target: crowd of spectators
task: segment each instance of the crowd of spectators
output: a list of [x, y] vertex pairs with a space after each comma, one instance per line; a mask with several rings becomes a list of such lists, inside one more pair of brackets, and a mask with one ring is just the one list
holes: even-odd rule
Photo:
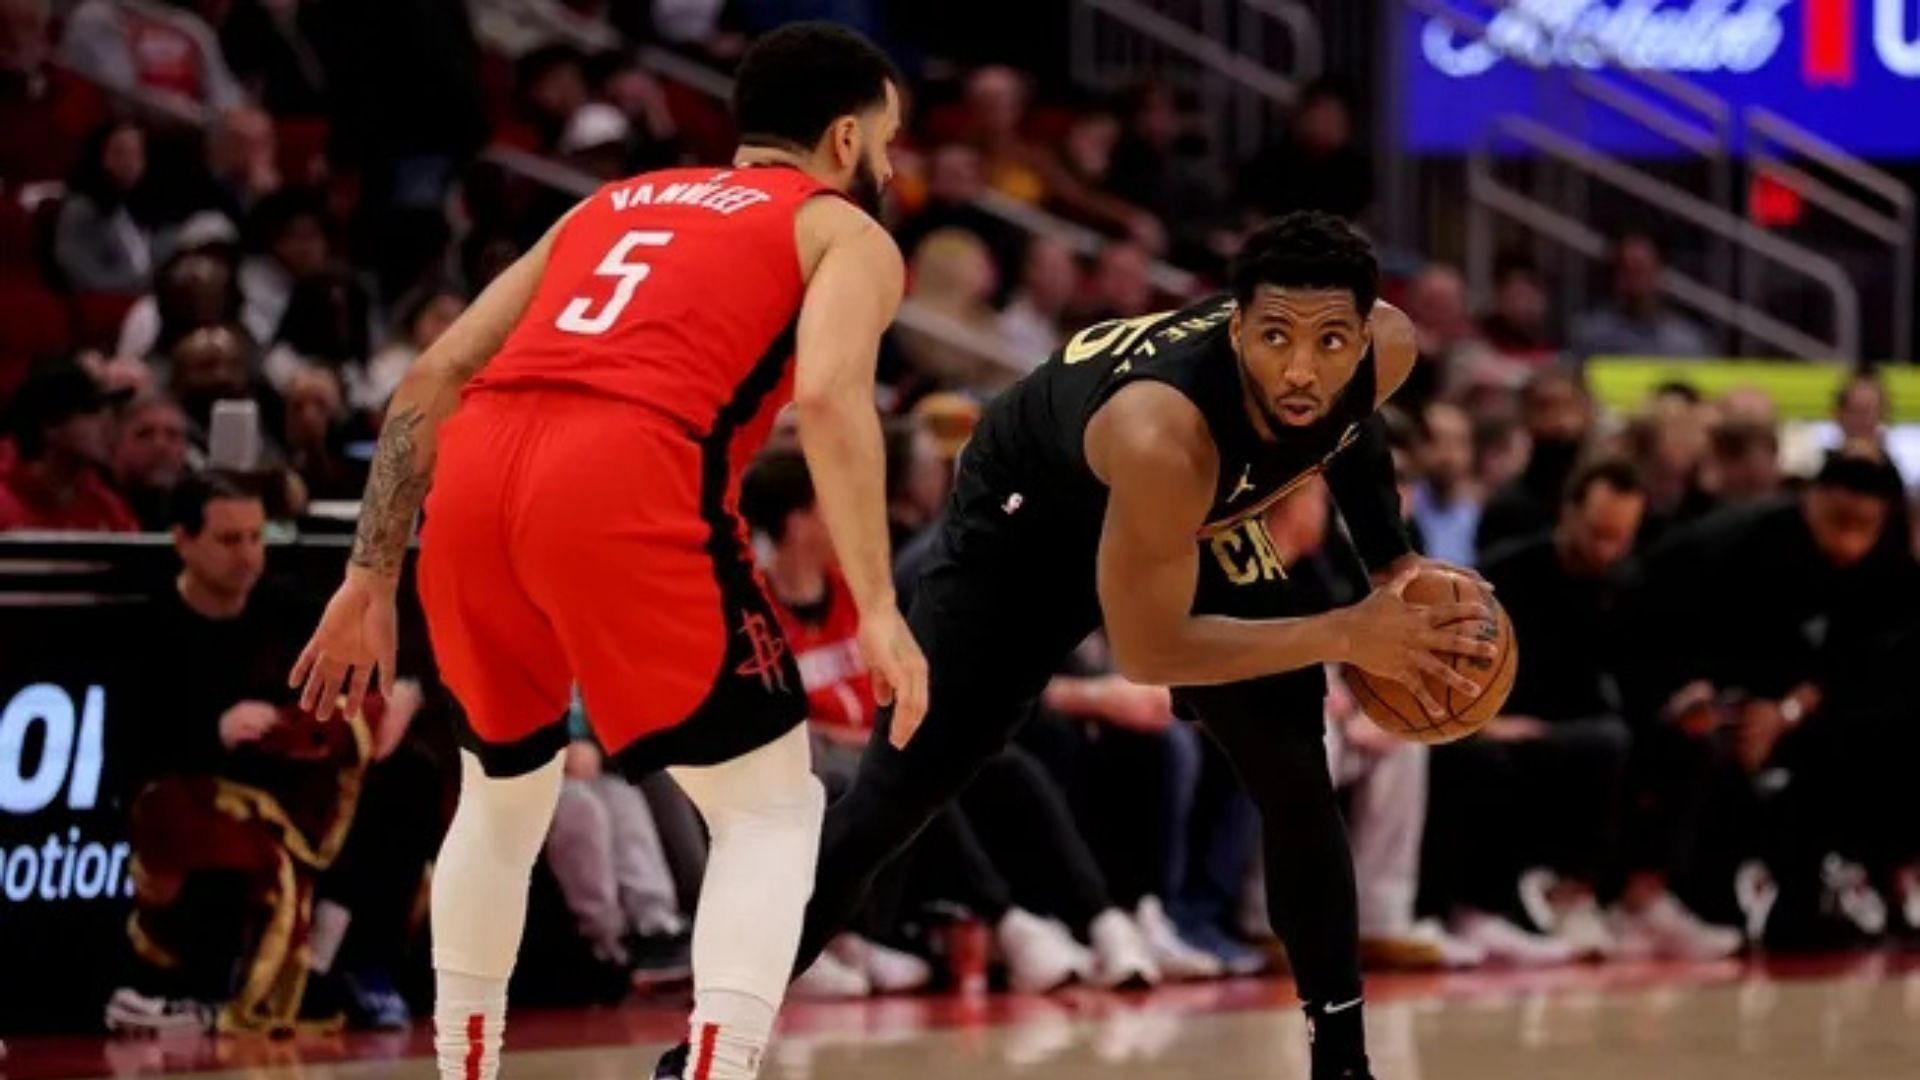
[[[0, 522], [0, 529], [170, 532], [184, 570], [157, 602], [174, 677], [200, 668], [133, 807], [142, 883], [128, 986], [108, 1007], [115, 1026], [257, 1029], [340, 1014], [373, 1026], [405, 1023], [418, 887], [454, 777], [414, 714], [441, 711], [426, 658], [346, 736], [317, 730], [286, 695], [283, 674], [303, 632], [298, 605], [258, 585], [267, 522], [316, 523], [320, 503], [357, 497], [386, 400], [411, 362], [574, 197], [514, 163], [533, 161], [586, 183], [723, 153], [730, 136], [717, 103], [637, 62], [643, 42], [723, 70], [751, 31], [814, 5], [776, 0], [396, 0], [368, 6], [281, 0], [0, 0]], [[1920, 837], [1895, 802], [1916, 744], [1912, 697], [1893, 675], [1920, 652], [1920, 605], [1904, 488], [1883, 447], [1890, 401], [1870, 373], [1848, 380], [1835, 399], [1838, 453], [1797, 459], [1766, 394], [1666, 385], [1626, 417], [1596, 409], [1582, 367], [1596, 355], [1708, 356], [1712, 336], [1661, 302], [1662, 251], [1650, 235], [1618, 234], [1605, 295], [1589, 312], [1556, 311], [1543, 270], [1523, 256], [1501, 259], [1487, 306], [1475, 312], [1459, 270], [1435, 263], [1387, 286], [1417, 324], [1422, 361], [1395, 414], [1405, 514], [1423, 549], [1493, 580], [1525, 644], [1510, 710], [1478, 738], [1432, 750], [1384, 737], [1330, 679], [1329, 769], [1348, 794], [1367, 960], [1382, 967], [1439, 968], [1846, 944], [1920, 931]], [[1178, 303], [1176, 264], [1202, 284], [1262, 215], [1305, 206], [1367, 219], [1375, 183], [1340, 86], [1310, 87], [1283, 138], [1237, 169], [1221, 170], [1181, 94], [1150, 80], [1109, 101], [1070, 96], [1015, 66], [943, 64], [926, 42], [896, 42], [923, 74], [887, 217], [910, 264], [909, 312], [882, 355], [893, 537], [908, 598], [916, 554], [983, 397], [1038, 364], [1074, 330]], [[1279, 958], [1258, 912], [1256, 814], [1215, 746], [1171, 714], [1167, 692], [1113, 676], [1095, 639], [1048, 688], [1035, 720], [893, 873], [860, 923], [802, 977], [801, 993], [847, 997], [942, 984], [967, 933], [986, 934], [1016, 989], [1130, 985], [1267, 971]], [[609, 997], [683, 978], [703, 840], [690, 808], [664, 777], [620, 778], [585, 737], [572, 748], [545, 871], [552, 919], [580, 947], [569, 983]], [[829, 784], [844, 783], [875, 710], [802, 459], [778, 439], [751, 474], [742, 502], [813, 699], [816, 754]], [[1323, 488], [1310, 486], [1277, 508], [1267, 526], [1289, 567], [1346, 601], [1365, 588], [1342, 569], [1340, 527]], [[242, 881], [239, 898], [198, 895], [212, 870]], [[1080, 228], [1029, 233], [1022, 212], [1039, 211]], [[198, 931], [285, 924], [238, 942]]]

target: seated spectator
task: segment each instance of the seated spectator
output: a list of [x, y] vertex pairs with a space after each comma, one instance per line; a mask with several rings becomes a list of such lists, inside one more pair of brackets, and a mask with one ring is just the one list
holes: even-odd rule
[[329, 220], [324, 205], [318, 196], [302, 189], [286, 188], [258, 202], [247, 222], [248, 253], [240, 265], [239, 282], [244, 299], [243, 322], [256, 342], [270, 342], [276, 340], [296, 283], [326, 271], [332, 260]]
[[1472, 433], [1465, 412], [1451, 403], [1435, 401], [1422, 410], [1415, 453], [1415, 465], [1419, 479], [1413, 490], [1411, 516], [1424, 540], [1426, 553], [1440, 560], [1462, 566], [1475, 566], [1475, 543], [1484, 497], [1474, 478]]
[[58, 212], [54, 230], [53, 258], [66, 284], [75, 291], [128, 294], [142, 292], [149, 283], [153, 267], [152, 238], [146, 225], [136, 217], [134, 202], [147, 175], [146, 133], [135, 123], [124, 121], [104, 124], [87, 141]]
[[151, 393], [135, 399], [120, 411], [112, 459], [112, 470], [116, 486], [137, 518], [143, 531], [164, 532], [171, 524], [174, 491], [186, 473], [187, 421], [179, 406], [169, 398]]
[[250, 462], [225, 461], [211, 463], [218, 467], [260, 473], [278, 478], [264, 488], [269, 512], [277, 520], [300, 516], [309, 498], [300, 477], [288, 466], [285, 445], [286, 405], [264, 380], [251, 376], [253, 345], [245, 330], [236, 324], [200, 328], [179, 341], [167, 359], [171, 374], [169, 393], [179, 403], [188, 420], [189, 464], [196, 469], [209, 465], [211, 422], [216, 403], [223, 401], [253, 401], [258, 428]]
[[314, 888], [346, 840], [381, 709], [320, 723], [299, 709], [285, 678], [315, 616], [304, 605], [272, 585], [263, 586], [265, 510], [258, 496], [225, 478], [210, 476], [185, 482], [177, 496], [174, 541], [182, 571], [155, 601], [147, 643], [152, 699], [167, 705], [142, 732], [143, 785], [131, 803], [129, 833], [139, 871], [130, 934], [144, 970], [134, 984], [117, 990], [108, 1006], [109, 1025], [119, 1030], [152, 1031], [196, 1020], [207, 1031], [288, 1031], [302, 1015], [308, 986]]
[[1862, 445], [1874, 447], [1885, 453], [1885, 428], [1891, 409], [1889, 396], [1884, 385], [1874, 373], [1863, 371], [1854, 373], [1844, 381], [1835, 395], [1833, 417], [1838, 434], [1835, 446]]
[[1592, 402], [1584, 385], [1575, 377], [1553, 369], [1535, 375], [1521, 394], [1522, 421], [1531, 446], [1522, 473], [1488, 500], [1476, 537], [1476, 547], [1482, 556], [1499, 544], [1550, 530], [1555, 523], [1565, 483], [1585, 451], [1593, 424]]
[[[1715, 960], [1735, 953], [1743, 943], [1737, 931], [1705, 925], [1675, 898], [1666, 883], [1690, 859], [1685, 828], [1670, 820], [1631, 832], [1629, 854], [1611, 849], [1627, 828], [1622, 785], [1630, 740], [1620, 682], [1630, 645], [1624, 603], [1631, 586], [1624, 567], [1650, 502], [1637, 472], [1629, 463], [1613, 457], [1578, 469], [1567, 490], [1559, 523], [1552, 535], [1517, 542], [1491, 553], [1483, 569], [1527, 644], [1505, 715], [1492, 722], [1485, 737], [1436, 757], [1436, 768], [1483, 783], [1495, 776], [1491, 759], [1506, 758], [1517, 772], [1535, 773], [1540, 787], [1498, 812], [1500, 821], [1549, 821], [1565, 843], [1536, 846], [1531, 854], [1547, 856], [1554, 870], [1529, 874], [1522, 889], [1530, 914], [1577, 954]], [[1630, 870], [1618, 904], [1606, 920], [1600, 919], [1594, 893], [1619, 860]], [[1668, 813], [1685, 794], [1684, 786], [1669, 783], [1655, 793]], [[1475, 812], [1496, 812], [1493, 804], [1476, 800]], [[1469, 800], [1500, 797], [1481, 788]], [[1478, 769], [1459, 767], [1476, 753]], [[1671, 767], [1649, 761], [1652, 772]]]
[[1330, 80], [1311, 85], [1302, 92], [1287, 139], [1267, 146], [1242, 171], [1238, 201], [1266, 218], [1297, 210], [1320, 210], [1355, 221], [1365, 216], [1376, 198], [1372, 156], [1354, 144], [1351, 109], [1346, 91]]
[[345, 395], [341, 418], [375, 412], [384, 401], [371, 384], [367, 366], [371, 355], [370, 300], [358, 283], [343, 273], [322, 273], [305, 278], [294, 286], [284, 315], [262, 363], [262, 373], [277, 392], [285, 394], [297, 375], [310, 370], [327, 370], [337, 378]]
[[662, 840], [646, 797], [632, 781], [605, 768], [604, 754], [592, 739], [577, 692], [569, 719], [573, 738], [566, 751], [565, 776], [544, 854], [593, 957], [614, 975], [609, 996], [617, 1000], [629, 987], [645, 989], [681, 981], [690, 977], [690, 922], [682, 911]]
[[1182, 262], [1214, 256], [1214, 235], [1231, 224], [1217, 170], [1203, 153], [1202, 140], [1181, 110], [1177, 96], [1169, 83], [1150, 79], [1131, 89], [1122, 100], [1123, 133], [1114, 153], [1107, 184], [1116, 195], [1151, 214], [1169, 234], [1169, 247]]
[[1487, 344], [1502, 356], [1530, 367], [1537, 367], [1553, 360], [1559, 349], [1549, 329], [1549, 297], [1539, 268], [1529, 257], [1510, 255], [1499, 260], [1494, 269], [1494, 305], [1480, 320], [1480, 335]]
[[968, 140], [979, 153], [987, 186], [1019, 201], [1038, 204], [1047, 197], [1048, 150], [1030, 140], [1023, 131], [1028, 106], [1029, 88], [1025, 77], [1006, 66], [992, 65], [976, 69], [966, 81], [965, 100], [968, 112]]
[[0, 141], [0, 180], [13, 184], [61, 178], [70, 174], [88, 133], [96, 127], [106, 114], [106, 100], [93, 84], [51, 61], [50, 13], [48, 0], [0, 0], [0, 131], [11, 133], [34, 132], [33, 137], [10, 137]]
[[1712, 508], [1712, 497], [1704, 487], [1703, 474], [1707, 463], [1708, 441], [1705, 407], [1697, 403], [1657, 398], [1638, 416], [1631, 419], [1624, 434], [1624, 451], [1637, 466], [1645, 486], [1647, 505], [1641, 540], [1642, 546], [1653, 544], [1670, 528], [1698, 518]]
[[1000, 281], [1016, 281], [1023, 236], [1020, 229], [976, 204], [986, 189], [980, 152], [970, 144], [949, 143], [936, 147], [929, 156], [928, 192], [924, 205], [892, 230], [902, 252], [915, 253], [929, 235], [949, 229], [960, 229], [972, 234], [985, 244], [992, 255]]
[[665, 89], [654, 75], [640, 67], [630, 66], [614, 71], [604, 79], [600, 88], [602, 96], [625, 116], [630, 125], [626, 162], [627, 174], [682, 164], [686, 149], [683, 145], [677, 121], [669, 105]]
[[943, 445], [933, 434], [928, 421], [920, 417], [912, 416], [887, 422], [884, 432], [886, 484], [891, 550], [898, 553], [910, 546], [915, 538], [936, 521], [946, 502], [953, 478], [952, 459], [943, 453]]
[[[938, 326], [930, 330], [904, 324], [895, 332], [903, 355], [918, 372], [936, 379], [967, 382], [997, 377], [1008, 382], [1010, 371], [1000, 365], [1003, 349], [998, 338], [996, 316], [989, 302], [996, 289], [995, 267], [986, 248], [974, 235], [956, 228], [930, 234], [911, 255], [907, 301], [920, 315], [936, 320]], [[966, 335], [978, 345], [949, 339], [948, 334]]]
[[1466, 298], [1466, 284], [1458, 269], [1438, 262], [1424, 267], [1410, 284], [1406, 311], [1414, 324], [1420, 357], [1426, 372], [1431, 372], [1432, 386], [1443, 392], [1462, 390], [1481, 382], [1501, 383], [1498, 379], [1482, 379], [1479, 369], [1491, 355], [1471, 317]]
[[1085, 323], [1137, 317], [1153, 312], [1156, 299], [1151, 277], [1152, 260], [1144, 249], [1129, 242], [1114, 242], [1104, 245], [1096, 259], [1089, 283], [1091, 293], [1087, 298], [1087, 308], [1075, 322]]
[[585, 55], [575, 48], [561, 44], [540, 47], [521, 56], [516, 63], [516, 116], [523, 129], [508, 132], [503, 141], [540, 153], [554, 153], [574, 116], [592, 100]]
[[1009, 359], [1021, 370], [1030, 370], [1044, 362], [1065, 342], [1064, 321], [1079, 284], [1079, 268], [1072, 250], [1063, 242], [1051, 237], [1036, 235], [1028, 244], [1018, 289], [998, 319], [998, 332], [1007, 341]]
[[60, 52], [69, 66], [116, 90], [173, 96], [192, 106], [223, 110], [246, 104], [244, 92], [227, 65], [214, 31], [199, 15], [179, 5], [143, 0], [84, 0], [68, 14]]
[[1582, 364], [1591, 357], [1611, 355], [1674, 358], [1697, 358], [1710, 356], [1715, 348], [1706, 332], [1697, 324], [1667, 308], [1662, 297], [1660, 280], [1665, 266], [1656, 240], [1646, 233], [1626, 233], [1616, 242], [1612, 255], [1612, 296], [1609, 302], [1575, 320], [1569, 335], [1569, 350]]
[[[922, 428], [930, 437], [935, 459], [947, 478], [940, 486], [942, 509], [951, 485], [958, 458], [980, 420], [982, 408], [977, 400], [964, 394], [952, 392], [938, 392], [929, 395], [914, 404], [909, 412], [910, 422]], [[919, 481], [927, 488], [923, 495], [931, 495], [931, 482]]]
[[37, 365], [22, 383], [7, 410], [19, 458], [0, 480], [0, 530], [50, 530], [100, 532], [131, 532], [140, 529], [139, 520], [106, 478], [112, 462], [112, 407], [125, 397], [108, 392], [77, 361], [62, 359]]
[[394, 391], [413, 364], [441, 335], [465, 309], [467, 303], [460, 294], [448, 288], [435, 286], [419, 288], [396, 304], [397, 316], [387, 343], [366, 366], [363, 400], [369, 403], [377, 426]]
[[1758, 386], [1746, 385], [1732, 388], [1721, 395], [1716, 403], [1722, 420], [1761, 425], [1770, 428], [1777, 428], [1779, 421], [1778, 408], [1770, 393]]
[[1528, 462], [1530, 447], [1527, 435], [1513, 415], [1501, 409], [1474, 412], [1473, 429], [1474, 477], [1482, 493], [1500, 492], [1518, 479]]
[[1154, 215], [1106, 190], [1120, 133], [1119, 119], [1109, 111], [1093, 110], [1077, 114], [1060, 144], [1057, 156], [1047, 162], [1048, 207], [1063, 216], [1136, 243], [1153, 255], [1165, 252], [1167, 241], [1164, 227]]
[[176, 253], [163, 263], [155, 277], [153, 291], [135, 302], [122, 322], [116, 355], [137, 360], [169, 352], [178, 341], [193, 330], [239, 320], [243, 305], [232, 242], [238, 238], [230, 223], [217, 215], [198, 215], [176, 234]]
[[347, 414], [339, 377], [332, 368], [310, 367], [296, 372], [283, 393], [286, 410], [284, 429], [288, 467], [299, 477], [310, 499], [357, 500], [365, 489], [368, 467], [366, 461], [349, 455], [346, 445], [354, 439], [343, 419]]
[[245, 107], [226, 111], [217, 118], [208, 137], [207, 161], [208, 205], [234, 222], [243, 220], [259, 201], [281, 189], [283, 182], [278, 161], [278, 147], [273, 117], [261, 108]]
[[1782, 486], [1779, 440], [1775, 425], [1747, 420], [1723, 418], [1710, 429], [1708, 468], [1713, 496], [1724, 506], [1766, 499], [1778, 494]]
[[1827, 948], [1857, 943], [1886, 929], [1857, 913], [1883, 904], [1875, 890], [1894, 894], [1896, 912], [1906, 908], [1901, 871], [1920, 857], [1920, 838], [1901, 806], [1915, 747], [1907, 677], [1915, 658], [1916, 568], [1907, 542], [1902, 485], [1891, 465], [1865, 448], [1834, 453], [1801, 493], [1733, 508], [1678, 531], [1648, 556], [1639, 614], [1640, 666], [1635, 682], [1650, 724], [1673, 726], [1711, 752], [1718, 746], [1738, 770], [1732, 782], [1715, 786], [1713, 810], [1729, 824], [1731, 850], [1701, 886], [1722, 898], [1731, 891], [1731, 867], [1745, 857], [1764, 856], [1776, 896], [1762, 909], [1743, 897], [1751, 925], [1772, 949]]

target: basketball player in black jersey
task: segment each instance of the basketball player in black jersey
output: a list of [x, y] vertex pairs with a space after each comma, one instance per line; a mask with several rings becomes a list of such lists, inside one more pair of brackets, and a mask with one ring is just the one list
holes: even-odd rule
[[[1323, 663], [1347, 663], [1405, 682], [1437, 713], [1419, 674], [1474, 695], [1479, 690], [1440, 658], [1444, 653], [1493, 658], [1492, 645], [1439, 626], [1490, 615], [1481, 605], [1408, 606], [1398, 595], [1420, 566], [1402, 531], [1390, 455], [1375, 410], [1405, 379], [1416, 354], [1406, 316], [1377, 300], [1377, 266], [1369, 244], [1339, 219], [1294, 213], [1253, 234], [1232, 271], [1232, 292], [1178, 311], [1095, 325], [989, 406], [966, 451], [909, 618], [930, 664], [930, 708], [916, 732], [894, 728], [884, 713], [853, 788], [828, 811], [816, 884], [797, 968], [802, 971], [856, 910], [876, 874], [1010, 737], [1066, 654], [1103, 622], [1121, 672], [1139, 682], [1172, 685], [1180, 713], [1204, 725], [1231, 757], [1263, 814], [1270, 916], [1287, 949], [1312, 1024], [1315, 1079], [1368, 1077], [1362, 1032], [1353, 869], [1323, 750]], [[1384, 586], [1352, 608], [1315, 613], [1288, 589], [1287, 569], [1263, 527], [1263, 512], [1314, 473], [1325, 473], [1358, 552]], [[682, 1050], [664, 1060], [660, 1076], [676, 1076]]]

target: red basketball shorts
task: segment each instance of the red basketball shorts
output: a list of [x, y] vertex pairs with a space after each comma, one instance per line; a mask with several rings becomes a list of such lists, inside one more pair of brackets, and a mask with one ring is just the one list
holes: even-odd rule
[[644, 407], [555, 390], [472, 395], [441, 429], [434, 485], [426, 502], [418, 577], [429, 634], [441, 675], [467, 714], [463, 741], [498, 775], [543, 765], [564, 743], [571, 688], [578, 683], [594, 733], [609, 754], [626, 752], [630, 769], [711, 764], [757, 749], [805, 718], [801, 680], [745, 549], [737, 517], [727, 504], [732, 475], [720, 441], [702, 441]]

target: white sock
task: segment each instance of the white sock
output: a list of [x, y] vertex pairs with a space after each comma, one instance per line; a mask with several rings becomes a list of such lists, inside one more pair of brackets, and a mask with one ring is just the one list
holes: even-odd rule
[[440, 1076], [445, 1080], [494, 1080], [498, 1072], [506, 1006], [506, 978], [492, 978], [442, 971], [436, 973], [435, 1044]]
[[323, 974], [330, 972], [351, 921], [351, 912], [335, 901], [321, 900], [314, 905], [309, 934], [309, 970]]
[[723, 990], [707, 990], [697, 993], [689, 1031], [690, 1048], [688, 1080], [755, 1080], [766, 1047], [769, 1042], [777, 1007], [747, 994]]

